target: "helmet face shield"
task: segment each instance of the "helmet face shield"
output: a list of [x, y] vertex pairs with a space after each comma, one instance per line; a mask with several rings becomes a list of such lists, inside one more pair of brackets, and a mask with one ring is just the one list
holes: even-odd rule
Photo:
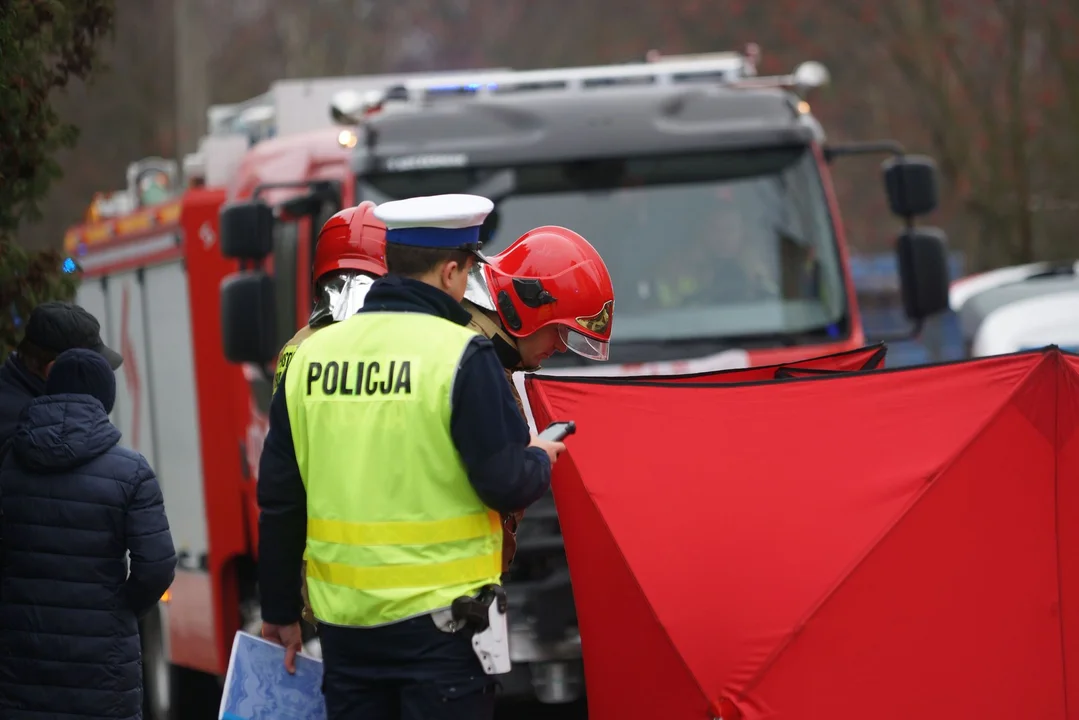
[[559, 324], [559, 330], [560, 339], [568, 349], [584, 357], [595, 360], [606, 361], [609, 357], [609, 340], [613, 317], [614, 303], [613, 299], [604, 303], [600, 311], [590, 316], [576, 317], [574, 321], [576, 327], [570, 324]]
[[565, 325], [558, 325], [560, 339], [567, 349], [585, 358], [600, 361], [606, 361], [609, 357], [609, 342], [598, 340], [578, 332]]
[[314, 308], [309, 318], [309, 325], [316, 326], [330, 322], [340, 322], [355, 314], [363, 305], [367, 293], [374, 282], [373, 278], [361, 272], [344, 270], [330, 272], [318, 282], [318, 297]]
[[465, 295], [465, 299], [482, 308], [489, 311], [496, 311], [495, 303], [487, 282], [482, 263], [474, 263], [469, 272]]

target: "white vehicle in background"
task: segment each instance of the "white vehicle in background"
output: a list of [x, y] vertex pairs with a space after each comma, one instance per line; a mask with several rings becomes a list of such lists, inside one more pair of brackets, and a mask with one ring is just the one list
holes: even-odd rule
[[952, 284], [950, 292], [950, 307], [958, 316], [968, 356], [977, 357], [1009, 353], [1052, 345], [1074, 352], [1079, 351], [1079, 262], [1067, 261], [1062, 263], [1042, 262], [1004, 268], [963, 278]]

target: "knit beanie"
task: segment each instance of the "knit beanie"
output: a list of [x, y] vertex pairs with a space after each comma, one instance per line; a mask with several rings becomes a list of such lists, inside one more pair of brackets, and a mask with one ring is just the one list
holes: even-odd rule
[[103, 356], [93, 350], [83, 349], [70, 349], [60, 354], [49, 371], [46, 383], [46, 394], [88, 394], [101, 402], [107, 413], [111, 413], [115, 402], [116, 392], [115, 375], [108, 362]]

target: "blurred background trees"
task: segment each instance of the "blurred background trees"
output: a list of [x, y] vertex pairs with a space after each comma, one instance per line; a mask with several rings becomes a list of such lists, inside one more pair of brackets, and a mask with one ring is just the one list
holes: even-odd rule
[[[823, 4], [792, 0], [590, 0], [586, 2], [505, 0], [129, 0], [118, 5], [114, 39], [103, 52], [110, 70], [90, 88], [78, 81], [57, 101], [61, 116], [80, 127], [81, 143], [57, 156], [65, 175], [49, 194], [46, 217], [20, 229], [19, 240], [28, 247], [58, 247], [66, 227], [80, 220], [94, 192], [121, 187], [127, 163], [144, 156], [182, 157], [205, 130], [205, 105], [254, 97], [279, 78], [496, 66], [523, 68], [637, 60], [652, 48], [671, 53], [740, 49], [754, 41], [763, 49], [763, 72], [788, 71], [807, 58], [826, 63], [834, 83], [810, 99], [832, 140], [896, 138], [911, 151], [932, 153], [941, 164], [946, 203], [933, 222], [947, 229], [953, 246], [965, 252], [968, 269], [1073, 255], [1071, 229], [1079, 218], [1079, 75], [1079, 8], [1066, 0], [878, 0], [833, 0]], [[834, 171], [850, 242], [857, 251], [886, 251], [896, 231], [876, 182], [878, 157], [838, 161]]]
[[49, 206], [48, 218], [54, 218], [56, 202], [49, 194], [53, 182], [62, 174], [56, 153], [75, 144], [80, 123], [71, 122], [76, 116], [69, 112], [59, 114], [54, 106], [56, 95], [73, 81], [89, 79], [96, 60], [98, 44], [112, 29], [114, 9], [112, 0], [11, 0], [0, 5], [0, 194], [0, 362], [20, 339], [22, 322], [34, 305], [47, 300], [73, 299], [75, 283], [70, 266], [65, 273], [58, 251], [59, 239], [35, 243], [45, 251], [29, 253], [15, 242], [16, 235], [27, 222], [42, 219], [42, 207]]

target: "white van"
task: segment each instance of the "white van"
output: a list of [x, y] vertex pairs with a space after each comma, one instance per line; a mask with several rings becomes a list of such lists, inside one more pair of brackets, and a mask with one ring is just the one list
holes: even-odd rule
[[952, 284], [950, 301], [952, 310], [957, 313], [969, 357], [976, 357], [1009, 353], [1052, 345], [1074, 352], [1079, 350], [1079, 262], [1053, 263], [1046, 262], [1005, 268], [961, 279]]

